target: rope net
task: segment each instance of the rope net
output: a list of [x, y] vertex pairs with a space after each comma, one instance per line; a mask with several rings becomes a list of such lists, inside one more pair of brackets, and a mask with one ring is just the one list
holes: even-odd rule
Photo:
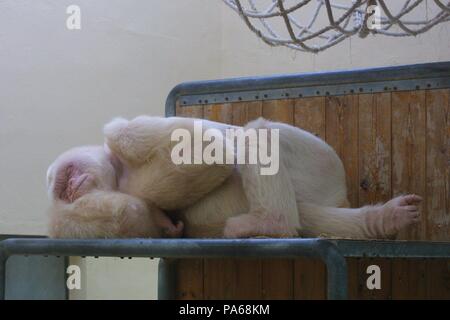
[[319, 52], [331, 47], [356, 34], [363, 38], [370, 34], [378, 34], [396, 37], [416, 36], [427, 31], [439, 23], [450, 21], [450, 1], [428, 0], [342, 0], [338, 3], [332, 0], [223, 0], [230, 8], [237, 12], [251, 30], [266, 43], [272, 46], [285, 46], [296, 50], [310, 52]]

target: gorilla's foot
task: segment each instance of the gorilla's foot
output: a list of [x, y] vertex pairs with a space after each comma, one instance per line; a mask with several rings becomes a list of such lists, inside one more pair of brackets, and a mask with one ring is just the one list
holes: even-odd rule
[[377, 209], [374, 213], [367, 216], [367, 224], [369, 229], [376, 230], [376, 234], [379, 236], [389, 238], [395, 237], [399, 231], [411, 225], [420, 221], [420, 214], [418, 206], [422, 200], [420, 196], [412, 194], [406, 195], [399, 196], [391, 200], [379, 207]]

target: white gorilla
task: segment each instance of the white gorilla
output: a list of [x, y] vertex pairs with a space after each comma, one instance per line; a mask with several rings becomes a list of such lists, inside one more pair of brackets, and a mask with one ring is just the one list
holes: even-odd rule
[[[274, 175], [260, 175], [261, 164], [227, 165], [186, 164], [176, 165], [171, 160], [172, 141], [170, 136], [175, 129], [183, 128], [194, 134], [194, 121], [202, 121], [204, 130], [213, 128], [221, 132], [225, 141], [225, 130], [233, 126], [205, 120], [178, 117], [166, 118], [141, 116], [132, 120], [116, 119], [105, 126], [104, 131], [106, 142], [105, 147], [85, 147], [73, 149], [56, 160], [48, 169], [48, 187], [53, 203], [51, 213], [50, 234], [56, 237], [116, 237], [163, 236], [176, 237], [181, 235], [184, 223], [184, 235], [188, 237], [220, 237], [237, 238], [258, 236], [281, 237], [301, 236], [306, 237], [326, 236], [352, 238], [386, 238], [395, 236], [399, 230], [419, 220], [418, 205], [422, 199], [416, 195], [400, 196], [382, 204], [353, 209], [348, 209], [344, 168], [341, 161], [333, 149], [322, 140], [303, 130], [284, 124], [260, 119], [249, 123], [244, 129], [279, 129], [279, 172]], [[183, 222], [172, 223], [171, 219], [179, 219]]]

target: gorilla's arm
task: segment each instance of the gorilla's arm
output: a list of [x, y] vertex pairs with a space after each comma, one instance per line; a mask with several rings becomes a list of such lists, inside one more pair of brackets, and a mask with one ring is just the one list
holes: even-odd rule
[[158, 214], [165, 214], [156, 208], [150, 208], [142, 201], [134, 197], [119, 192], [109, 191], [93, 191], [82, 196], [71, 203], [60, 201], [56, 201], [50, 210], [49, 236], [56, 238], [115, 238], [138, 237], [161, 237], [164, 233], [157, 227], [153, 215]]

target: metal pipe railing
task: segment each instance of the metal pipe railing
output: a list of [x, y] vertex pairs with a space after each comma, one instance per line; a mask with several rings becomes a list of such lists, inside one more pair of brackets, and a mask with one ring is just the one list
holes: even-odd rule
[[174, 299], [176, 292], [176, 260], [188, 258], [293, 258], [304, 257], [318, 258], [325, 263], [327, 270], [327, 291], [328, 299], [347, 299], [347, 266], [345, 257], [391, 257], [414, 258], [450, 258], [450, 242], [398, 241], [379, 241], [312, 239], [291, 238], [287, 239], [95, 239], [87, 240], [27, 238], [23, 239], [11, 238], [0, 242], [0, 298], [4, 300], [6, 281], [6, 262], [11, 255], [33, 255], [115, 257], [140, 257], [161, 258], [159, 269], [158, 298], [163, 299]]

